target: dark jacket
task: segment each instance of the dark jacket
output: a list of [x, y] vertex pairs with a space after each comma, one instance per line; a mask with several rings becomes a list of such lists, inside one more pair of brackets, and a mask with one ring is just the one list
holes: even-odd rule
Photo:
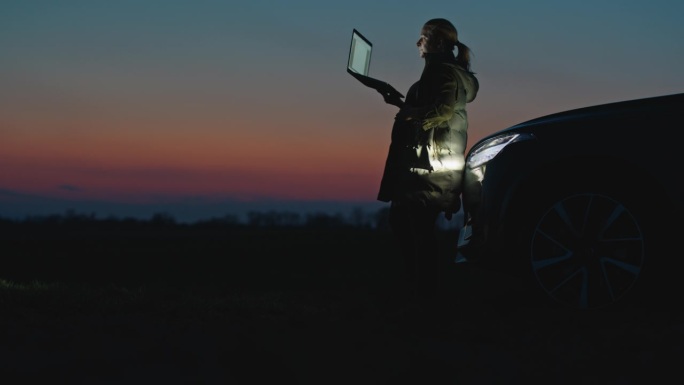
[[392, 131], [391, 141], [377, 200], [412, 203], [435, 208], [441, 211], [454, 212], [460, 208], [460, 198], [468, 124], [465, 104], [474, 100], [480, 85], [474, 74], [457, 65], [453, 52], [438, 54], [427, 54], [425, 58], [425, 67], [419, 80], [411, 86], [406, 96], [405, 103], [396, 116]]

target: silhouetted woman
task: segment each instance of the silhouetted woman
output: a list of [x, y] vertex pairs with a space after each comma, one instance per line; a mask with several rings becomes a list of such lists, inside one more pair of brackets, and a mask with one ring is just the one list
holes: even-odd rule
[[440, 261], [435, 244], [436, 222], [440, 213], [444, 213], [448, 220], [461, 207], [461, 190], [468, 125], [466, 104], [474, 100], [479, 88], [479, 83], [470, 68], [470, 49], [458, 40], [458, 33], [453, 24], [445, 19], [438, 18], [427, 21], [421, 29], [417, 45], [420, 56], [425, 59], [425, 66], [419, 80], [410, 87], [403, 102], [400, 94], [380, 91], [386, 103], [398, 106], [401, 110], [396, 114], [391, 136], [391, 141], [377, 200], [390, 202], [390, 226], [398, 241], [403, 257], [408, 288], [417, 294], [432, 295], [439, 271], [444, 261]]

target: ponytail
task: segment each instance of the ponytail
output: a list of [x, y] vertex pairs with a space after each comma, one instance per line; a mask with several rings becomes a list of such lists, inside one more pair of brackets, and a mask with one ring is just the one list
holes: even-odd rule
[[470, 67], [471, 67], [471, 52], [470, 48], [461, 42], [460, 41], [456, 41], [455, 45], [458, 49], [458, 53], [456, 57], [457, 64], [465, 69], [470, 72], [472, 72]]

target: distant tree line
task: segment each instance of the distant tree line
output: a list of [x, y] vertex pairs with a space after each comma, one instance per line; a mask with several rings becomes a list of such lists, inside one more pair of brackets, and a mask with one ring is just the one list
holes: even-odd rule
[[36, 225], [77, 226], [100, 225], [115, 226], [168, 228], [169, 227], [195, 227], [199, 228], [216, 227], [278, 228], [290, 227], [311, 228], [358, 228], [384, 230], [389, 228], [388, 219], [389, 209], [383, 208], [370, 213], [360, 208], [355, 208], [347, 215], [336, 213], [319, 212], [302, 214], [297, 212], [272, 210], [263, 212], [255, 211], [248, 212], [245, 218], [241, 219], [237, 215], [229, 214], [196, 221], [192, 223], [181, 223], [171, 214], [164, 212], [155, 213], [147, 219], [128, 217], [123, 218], [112, 216], [101, 218], [92, 213], [79, 213], [73, 210], [68, 210], [63, 214], [54, 214], [42, 216], [28, 216], [23, 219], [11, 219], [0, 217], [0, 224], [5, 225], [19, 224]]
[[[195, 221], [191, 223], [178, 221], [174, 216], [166, 212], [158, 212], [145, 219], [130, 217], [119, 217], [113, 216], [99, 217], [94, 213], [80, 213], [73, 210], [68, 210], [62, 214], [55, 214], [40, 216], [28, 216], [22, 219], [11, 219], [3, 217], [0, 213], [0, 227], [8, 227], [19, 224], [29, 227], [58, 227], [85, 228], [92, 225], [99, 228], [130, 229], [134, 228], [145, 229], [192, 228], [277, 228], [350, 228], [389, 231], [389, 208], [381, 208], [374, 212], [370, 212], [360, 208], [354, 208], [347, 214], [323, 212], [303, 213], [273, 210], [265, 211], [250, 211], [242, 218], [234, 214], [228, 214]], [[440, 217], [437, 226], [443, 229], [458, 229], [462, 224], [463, 218], [456, 215], [453, 220], [447, 221]]]

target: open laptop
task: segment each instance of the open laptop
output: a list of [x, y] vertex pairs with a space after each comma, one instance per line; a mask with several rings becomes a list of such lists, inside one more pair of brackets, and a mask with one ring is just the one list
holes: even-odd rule
[[386, 82], [374, 78], [369, 76], [370, 63], [372, 51], [372, 43], [357, 30], [353, 29], [347, 65], [347, 72], [353, 76], [366, 86], [373, 88], [381, 92], [395, 92], [404, 97], [403, 95]]

